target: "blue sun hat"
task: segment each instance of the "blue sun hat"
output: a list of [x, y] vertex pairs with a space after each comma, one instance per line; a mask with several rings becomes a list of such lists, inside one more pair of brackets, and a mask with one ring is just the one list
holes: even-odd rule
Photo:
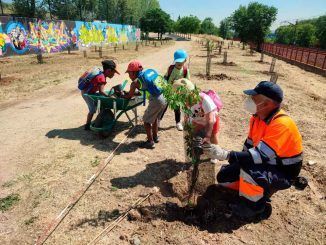
[[182, 49], [177, 49], [179, 50], [175, 51], [174, 56], [174, 63], [179, 63], [183, 62], [187, 59], [188, 55], [186, 51]]

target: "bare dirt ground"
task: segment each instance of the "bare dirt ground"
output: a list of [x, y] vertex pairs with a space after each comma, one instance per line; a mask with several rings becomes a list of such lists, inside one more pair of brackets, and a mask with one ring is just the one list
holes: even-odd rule
[[[298, 191], [293, 188], [276, 194], [272, 201], [273, 210], [269, 219], [251, 223], [240, 222], [234, 218], [226, 219], [222, 213], [209, 225], [198, 224], [188, 219], [187, 215], [179, 208], [180, 202], [170, 183], [172, 178], [175, 182], [181, 177], [180, 172], [190, 167], [185, 163], [182, 134], [175, 129], [173, 113], [169, 110], [161, 125], [160, 140], [155, 150], [138, 149], [138, 143], [146, 137], [141, 127], [137, 127], [125, 144], [119, 149], [117, 155], [60, 225], [47, 242], [47, 244], [85, 244], [89, 242], [120, 213], [124, 212], [135, 200], [151, 191], [156, 185], [160, 191], [143, 204], [141, 209], [132, 216], [133, 220], [123, 220], [116, 229], [101, 239], [100, 244], [127, 244], [140, 242], [146, 244], [325, 244], [325, 144], [325, 115], [326, 83], [325, 78], [305, 71], [281, 61], [277, 61], [276, 70], [280, 76], [278, 81], [285, 93], [284, 109], [295, 119], [303, 136], [304, 142], [305, 159], [302, 174], [308, 178], [310, 186], [303, 191]], [[84, 64], [70, 74], [69, 64], [82, 62], [80, 56], [58, 65], [54, 69], [62, 82], [55, 86], [46, 87], [33, 93], [26, 92], [28, 99], [22, 99], [13, 92], [10, 97], [19, 97], [19, 101], [7, 103], [8, 96], [3, 100], [0, 112], [1, 137], [2, 142], [0, 154], [1, 198], [11, 194], [19, 194], [20, 200], [10, 209], [0, 214], [0, 244], [33, 244], [46, 226], [68, 203], [72, 197], [94, 173], [97, 165], [116, 147], [130, 129], [125, 119], [119, 124], [115, 133], [107, 139], [100, 139], [96, 134], [85, 132], [81, 126], [84, 122], [86, 114], [86, 106], [76, 90], [76, 78], [89, 63]], [[222, 114], [223, 123], [220, 138], [220, 145], [228, 149], [240, 150], [247, 133], [249, 116], [242, 108], [243, 97], [242, 90], [253, 87], [260, 81], [269, 79], [268, 71], [271, 58], [265, 57], [266, 63], [259, 63], [259, 55], [250, 56], [238, 47], [230, 47], [228, 61], [235, 62], [235, 66], [224, 66], [220, 64], [223, 58], [217, 54], [213, 60], [211, 80], [207, 80], [201, 75], [205, 73], [206, 51], [196, 42], [177, 42], [172, 46], [148, 52], [139, 57], [144, 63], [145, 67], [155, 68], [164, 73], [172, 59], [174, 50], [183, 47], [191, 54], [191, 66], [192, 80], [203, 89], [209, 88], [218, 91], [225, 105]], [[120, 70], [124, 71], [128, 58], [120, 59], [121, 66]], [[126, 76], [113, 78], [112, 85], [122, 81]], [[26, 67], [22, 75], [17, 69], [17, 75], [22, 76], [32, 73]]]

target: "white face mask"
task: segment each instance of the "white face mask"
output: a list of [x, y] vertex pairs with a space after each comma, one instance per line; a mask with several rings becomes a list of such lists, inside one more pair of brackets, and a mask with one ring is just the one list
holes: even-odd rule
[[262, 102], [257, 105], [255, 103], [252, 98], [252, 97], [249, 96], [245, 101], [244, 104], [244, 109], [250, 113], [251, 114], [256, 114], [257, 112], [257, 106], [258, 106], [264, 103], [265, 102]]

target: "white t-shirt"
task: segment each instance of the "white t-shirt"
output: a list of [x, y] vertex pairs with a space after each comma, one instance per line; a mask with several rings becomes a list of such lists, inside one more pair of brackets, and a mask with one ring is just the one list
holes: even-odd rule
[[[191, 107], [191, 110], [192, 114], [190, 118], [190, 121], [195, 123], [198, 124], [205, 126], [207, 123], [205, 116], [205, 114], [207, 114], [213, 111], [215, 111], [216, 115], [218, 114], [217, 109], [217, 107], [211, 98], [206, 94], [202, 92], [200, 94], [201, 98], [201, 102], [198, 103]], [[216, 117], [215, 115], [214, 119], [214, 123], [215, 123]]]

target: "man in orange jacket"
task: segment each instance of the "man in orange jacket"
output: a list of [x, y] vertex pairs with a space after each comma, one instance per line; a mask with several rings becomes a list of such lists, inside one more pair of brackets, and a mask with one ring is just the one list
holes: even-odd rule
[[223, 166], [217, 176], [217, 179], [220, 185], [239, 192], [240, 202], [230, 205], [233, 214], [242, 218], [251, 218], [260, 214], [264, 211], [266, 202], [276, 191], [289, 188], [299, 174], [302, 164], [302, 138], [294, 121], [281, 109], [281, 105], [283, 98], [283, 92], [279, 85], [271, 82], [263, 81], [258, 84], [254, 89], [243, 91], [248, 96], [244, 104], [245, 109], [251, 114], [249, 133], [241, 152], [233, 151], [228, 151], [218, 146], [203, 146], [205, 152], [211, 157], [222, 161], [227, 159], [229, 164]]

